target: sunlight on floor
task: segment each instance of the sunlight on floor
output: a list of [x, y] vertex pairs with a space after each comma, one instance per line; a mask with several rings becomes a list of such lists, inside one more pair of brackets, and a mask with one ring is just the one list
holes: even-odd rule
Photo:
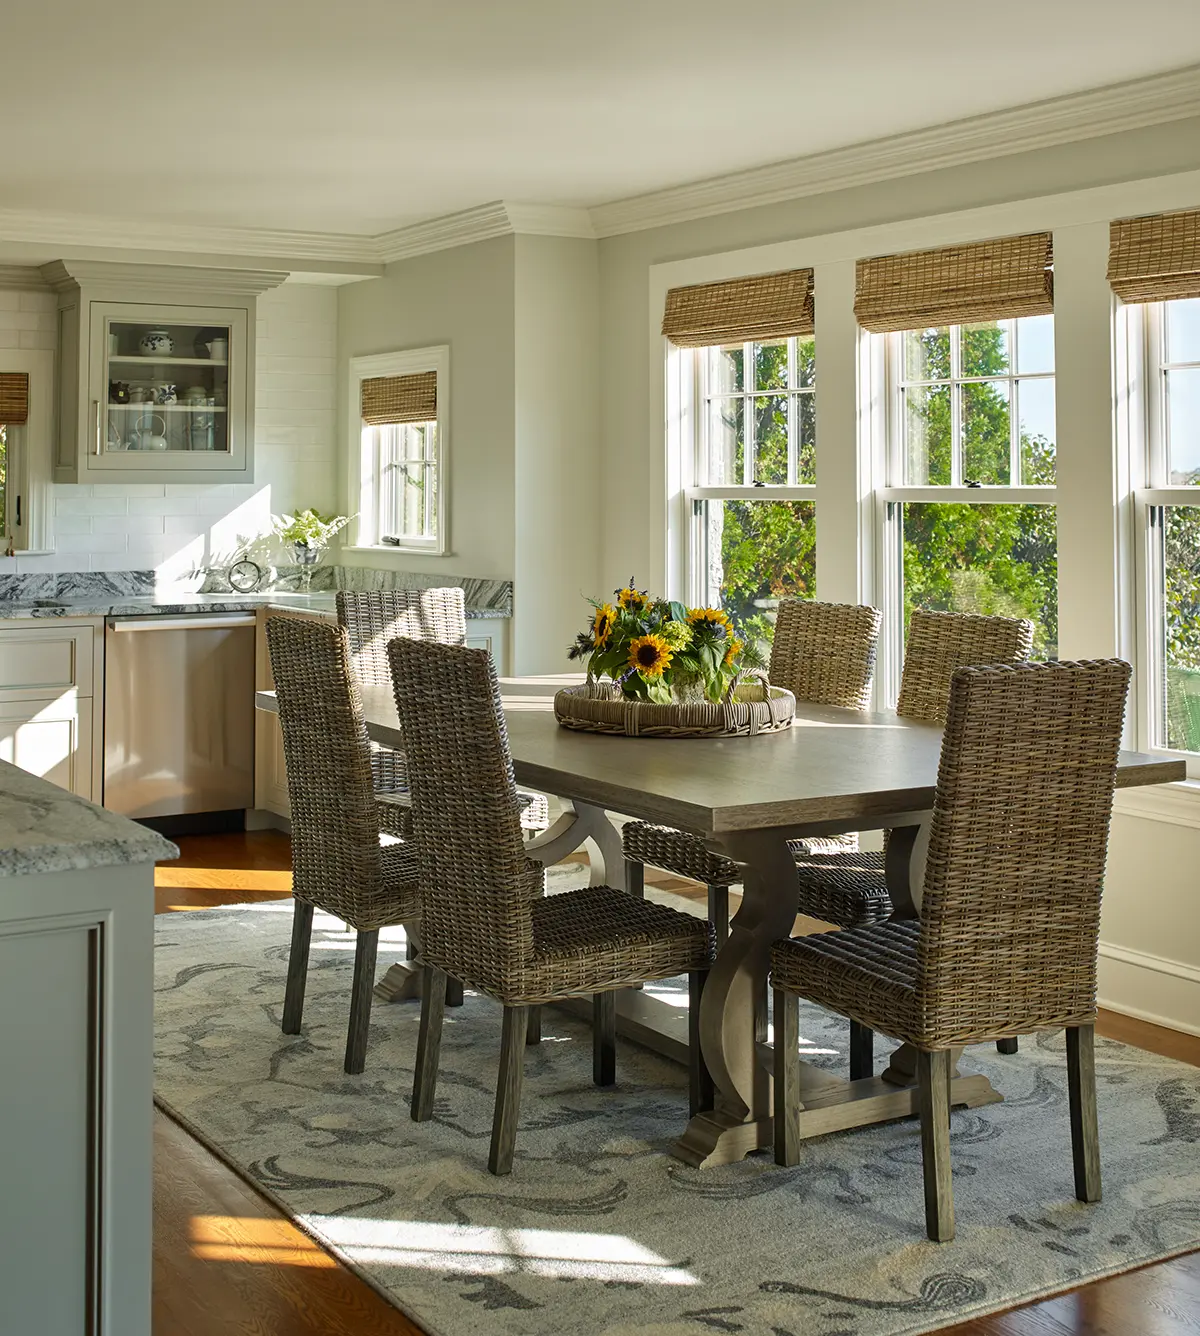
[[191, 1251], [199, 1260], [279, 1266], [298, 1266], [312, 1268], [337, 1268], [338, 1262], [286, 1220], [220, 1216], [196, 1216], [191, 1220]]
[[604, 1283], [616, 1282], [674, 1286], [699, 1285], [699, 1278], [623, 1235], [441, 1224], [426, 1222], [377, 1220], [306, 1215], [297, 1217], [358, 1263], [490, 1275], [520, 1272], [552, 1279], [586, 1279]]

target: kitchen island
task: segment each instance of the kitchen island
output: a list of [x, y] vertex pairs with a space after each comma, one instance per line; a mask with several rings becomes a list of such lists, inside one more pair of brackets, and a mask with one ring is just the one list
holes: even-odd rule
[[34, 776], [0, 761], [0, 1333], [92, 1332], [99, 1336], [150, 1336], [153, 1021], [153, 863], [179, 854], [162, 836]]

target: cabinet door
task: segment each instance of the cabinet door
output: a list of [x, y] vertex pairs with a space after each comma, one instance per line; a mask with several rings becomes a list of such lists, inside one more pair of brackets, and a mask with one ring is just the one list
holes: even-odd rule
[[167, 476], [183, 473], [196, 480], [211, 474], [223, 477], [248, 469], [249, 323], [246, 308], [90, 302], [89, 354], [89, 472], [120, 476], [153, 470]]
[[44, 699], [53, 691], [91, 697], [94, 691], [94, 629], [86, 626], [62, 626], [43, 622], [32, 625], [0, 628], [0, 702], [28, 699]]
[[92, 700], [68, 694], [43, 699], [0, 702], [0, 759], [47, 780], [92, 801], [98, 801], [99, 795], [93, 793], [92, 734]]

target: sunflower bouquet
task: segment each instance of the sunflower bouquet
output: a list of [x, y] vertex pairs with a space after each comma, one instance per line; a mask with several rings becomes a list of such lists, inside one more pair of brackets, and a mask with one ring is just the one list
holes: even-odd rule
[[585, 659], [589, 680], [609, 678], [626, 697], [662, 704], [706, 700], [718, 703], [745, 673], [765, 666], [758, 650], [739, 639], [728, 615], [719, 608], [689, 608], [681, 602], [653, 598], [631, 582], [615, 592], [616, 603], [591, 601], [594, 612], [589, 628], [579, 634], [567, 653], [572, 660]]

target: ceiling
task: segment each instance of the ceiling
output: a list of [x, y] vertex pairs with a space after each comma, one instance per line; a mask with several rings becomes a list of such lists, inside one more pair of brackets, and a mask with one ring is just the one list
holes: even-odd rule
[[1194, 0], [1010, 0], [1003, 6], [932, 0], [906, 7], [878, 0], [796, 0], [762, 10], [706, 0], [319, 0], [107, 0], [44, 0], [6, 6], [0, 24], [5, 73], [0, 82], [0, 208], [183, 224], [373, 234], [499, 199], [583, 207], [1200, 62], [1200, 29]]

